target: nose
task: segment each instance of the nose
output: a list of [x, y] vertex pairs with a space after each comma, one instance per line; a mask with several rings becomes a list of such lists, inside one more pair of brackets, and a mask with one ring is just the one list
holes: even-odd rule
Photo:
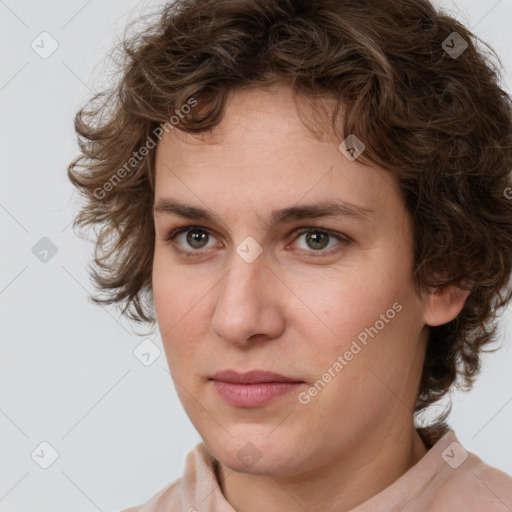
[[242, 347], [252, 346], [257, 340], [261, 341], [279, 337], [283, 331], [285, 322], [284, 313], [284, 305], [281, 300], [282, 295], [287, 289], [274, 272], [267, 264], [262, 253], [254, 262], [247, 262], [236, 253], [233, 253], [231, 267], [215, 288], [217, 292], [215, 309], [211, 321], [211, 332], [226, 342]]

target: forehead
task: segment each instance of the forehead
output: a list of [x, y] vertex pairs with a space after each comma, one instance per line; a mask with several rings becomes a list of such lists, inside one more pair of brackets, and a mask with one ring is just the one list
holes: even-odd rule
[[[290, 88], [279, 85], [269, 89], [248, 89], [235, 92], [229, 96], [222, 120], [212, 131], [196, 134], [188, 134], [175, 129], [165, 134], [157, 148], [155, 202], [165, 196], [186, 197], [189, 203], [209, 203], [225, 209], [246, 206], [256, 212], [263, 208], [270, 211], [284, 204], [340, 199], [370, 210], [398, 199], [398, 188], [391, 175], [385, 171], [346, 158], [338, 149], [340, 143], [326, 121], [320, 125], [320, 131], [313, 134], [303, 122]], [[309, 115], [310, 110], [306, 104], [303, 114]]]
[[[165, 147], [179, 141], [190, 146], [188, 150], [191, 156], [196, 151], [204, 151], [204, 147], [198, 150], [198, 146], [222, 146], [223, 151], [245, 148], [249, 143], [256, 144], [265, 143], [269, 150], [275, 145], [281, 145], [298, 137], [312, 141], [325, 140], [336, 142], [338, 137], [332, 132], [327, 113], [334, 105], [333, 100], [324, 99], [313, 102], [302, 96], [294, 97], [291, 87], [278, 83], [270, 86], [247, 88], [230, 92], [227, 99], [220, 124], [210, 130], [194, 134], [186, 133], [174, 128], [164, 134], [163, 139], [159, 146]], [[314, 117], [311, 121], [314, 126], [315, 134], [303, 124], [301, 115], [307, 118]]]

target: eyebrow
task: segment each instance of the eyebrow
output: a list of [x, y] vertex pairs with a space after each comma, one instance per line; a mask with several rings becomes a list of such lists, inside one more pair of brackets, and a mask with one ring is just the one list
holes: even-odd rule
[[[295, 205], [272, 211], [266, 221], [266, 226], [270, 228], [280, 224], [296, 220], [310, 219], [324, 217], [347, 217], [367, 222], [371, 220], [371, 215], [375, 210], [355, 205], [339, 199], [321, 202], [317, 202], [310, 204]], [[216, 223], [223, 224], [219, 216], [209, 210], [190, 205], [166, 198], [162, 198], [157, 201], [154, 206], [154, 210], [155, 214], [173, 214], [185, 218], [197, 221]]]

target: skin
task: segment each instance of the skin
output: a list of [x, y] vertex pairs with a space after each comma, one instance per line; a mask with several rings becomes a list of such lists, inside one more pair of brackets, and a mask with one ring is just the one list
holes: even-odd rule
[[[290, 89], [281, 84], [268, 88], [245, 89], [230, 95], [222, 122], [214, 131], [193, 136], [173, 129], [158, 143], [156, 163], [155, 204], [165, 198], [212, 210], [221, 220], [217, 222], [191, 220], [166, 212], [154, 212], [156, 234], [152, 280], [155, 311], [168, 362], [183, 407], [213, 456], [219, 461], [218, 476], [225, 499], [239, 512], [280, 511], [349, 511], [385, 488], [421, 459], [427, 450], [413, 425], [413, 413], [424, 357], [429, 325], [439, 325], [454, 319], [462, 308], [468, 294], [454, 287], [417, 295], [412, 282], [413, 252], [410, 218], [394, 178], [384, 170], [347, 159], [337, 148], [341, 141], [329, 132], [315, 138], [299, 119]], [[303, 382], [298, 390], [257, 409], [234, 407], [218, 396], [209, 378], [222, 369], [263, 369], [291, 376]], [[337, 198], [372, 211], [365, 220], [348, 216], [293, 220], [270, 228], [264, 221], [273, 209]], [[298, 400], [298, 392], [310, 389], [347, 350], [360, 333], [374, 324], [397, 302], [403, 308], [305, 405]], [[241, 258], [235, 249], [250, 235], [264, 250], [251, 264]], [[248, 441], [256, 446], [261, 458], [250, 468], [236, 456]], [[187, 242], [187, 232], [165, 241], [173, 229], [190, 226], [198, 241]], [[317, 232], [323, 228], [350, 237], [349, 243]], [[319, 238], [308, 241], [308, 234], [296, 232], [306, 226]], [[179, 249], [196, 255], [187, 258]]]

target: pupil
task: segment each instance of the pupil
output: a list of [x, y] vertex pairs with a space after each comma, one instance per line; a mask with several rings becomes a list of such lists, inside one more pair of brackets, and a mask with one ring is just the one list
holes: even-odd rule
[[324, 247], [325, 247], [325, 242], [323, 245], [322, 243], [318, 241], [318, 237], [324, 237], [324, 242], [327, 237], [328, 236], [324, 233], [317, 232], [312, 234], [310, 232], [307, 236], [307, 241], [308, 243], [312, 242], [312, 248], [316, 249], [320, 249]]
[[[187, 240], [191, 245], [192, 246], [197, 247], [201, 247], [201, 241], [205, 239], [207, 235], [204, 231], [199, 231], [195, 230], [197, 231], [189, 231], [187, 238]], [[198, 243], [198, 245], [195, 244]]]

